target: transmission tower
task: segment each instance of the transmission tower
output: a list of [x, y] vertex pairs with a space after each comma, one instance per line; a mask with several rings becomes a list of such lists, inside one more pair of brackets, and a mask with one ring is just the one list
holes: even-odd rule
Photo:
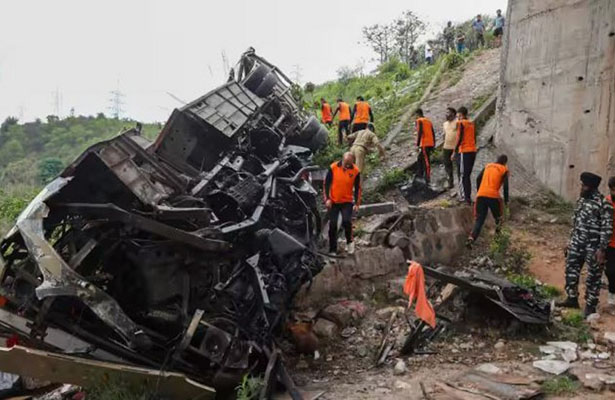
[[298, 64], [294, 64], [296, 65], [293, 65], [292, 77], [295, 83], [299, 85], [301, 84], [302, 74], [302, 67]]
[[125, 95], [120, 90], [119, 78], [117, 84], [117, 88], [109, 93], [111, 96], [109, 100], [110, 104], [108, 108], [110, 110], [111, 114], [115, 119], [119, 119], [124, 112], [124, 108], [123, 107], [125, 103], [124, 100]]
[[56, 115], [59, 119], [62, 109], [62, 96], [59, 90], [59, 88], [55, 88], [57, 89], [52, 93], [52, 99], [54, 110], [54, 115]]

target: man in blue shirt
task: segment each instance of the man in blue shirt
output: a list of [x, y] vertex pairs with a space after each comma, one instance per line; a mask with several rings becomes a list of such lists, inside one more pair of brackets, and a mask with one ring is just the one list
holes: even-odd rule
[[495, 20], [495, 27], [494, 32], [495, 40], [495, 44], [498, 48], [501, 44], [501, 42], [503, 34], [503, 30], [505, 23], [505, 17], [501, 15], [503, 14], [499, 8], [496, 12], [497, 14]]
[[472, 26], [475, 32], [476, 36], [477, 47], [484, 47], [485, 42], [484, 41], [484, 35], [485, 27], [484, 23], [480, 14], [479, 14], [474, 21], [473, 20]]

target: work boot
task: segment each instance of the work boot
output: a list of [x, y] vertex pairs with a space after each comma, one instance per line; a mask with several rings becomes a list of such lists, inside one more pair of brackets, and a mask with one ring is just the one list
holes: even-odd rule
[[473, 244], [474, 244], [475, 239], [471, 236], [469, 237], [468, 237], [465, 243], [465, 246], [469, 249], [471, 249]]
[[573, 308], [577, 309], [581, 307], [579, 305], [578, 298], [576, 297], [568, 297], [563, 301], [557, 302], [556, 305], [558, 307], [569, 308]]
[[352, 242], [348, 243], [347, 246], [347, 252], [349, 255], [353, 255], [355, 251], [355, 244], [353, 240]]
[[595, 313], [596, 313], [596, 308], [597, 307], [593, 306], [586, 305], [584, 312], [584, 317], [586, 318]]

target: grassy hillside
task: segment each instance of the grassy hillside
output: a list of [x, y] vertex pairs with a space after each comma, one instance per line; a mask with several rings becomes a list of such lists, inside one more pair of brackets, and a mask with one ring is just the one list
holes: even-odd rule
[[[353, 75], [340, 77], [337, 81], [328, 82], [314, 87], [313, 91], [303, 94], [307, 104], [313, 104], [323, 97], [335, 107], [336, 98], [340, 97], [352, 105], [358, 95], [362, 95], [371, 105], [373, 110], [377, 135], [381, 138], [385, 137], [391, 128], [400, 118], [410, 105], [419, 100], [440, 66], [444, 63], [444, 77], [450, 78], [458, 67], [464, 63], [473, 53], [467, 53], [461, 55], [454, 53], [440, 57], [433, 65], [422, 64], [413, 69], [395, 59], [380, 66], [375, 73], [364, 76]], [[328, 147], [317, 155], [315, 161], [320, 165], [327, 165], [333, 160], [341, 156], [348, 146], [337, 146], [337, 127], [333, 126], [330, 130], [330, 143]], [[368, 158], [368, 168], [378, 162], [376, 153], [372, 153]], [[320, 117], [319, 111], [313, 106], [312, 111]]]

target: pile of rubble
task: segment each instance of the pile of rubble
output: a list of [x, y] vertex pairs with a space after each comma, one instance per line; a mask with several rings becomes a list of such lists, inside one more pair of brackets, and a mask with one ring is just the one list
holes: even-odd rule
[[[311, 154], [326, 143], [328, 132], [315, 118], [305, 115], [293, 96], [294, 85], [280, 70], [249, 49], [242, 57], [228, 82], [182, 108], [174, 111], [153, 144], [142, 136], [138, 127], [89, 148], [29, 204], [1, 244], [0, 293], [6, 304], [0, 311], [0, 325], [22, 345], [83, 358], [175, 372], [222, 391], [231, 390], [244, 374], [265, 374], [265, 396], [279, 380], [298, 398], [272, 339], [280, 332], [297, 291], [322, 269], [323, 263], [314, 246], [321, 227], [316, 193], [309, 180]], [[12, 372], [20, 370], [6, 357], [2, 369]]]

